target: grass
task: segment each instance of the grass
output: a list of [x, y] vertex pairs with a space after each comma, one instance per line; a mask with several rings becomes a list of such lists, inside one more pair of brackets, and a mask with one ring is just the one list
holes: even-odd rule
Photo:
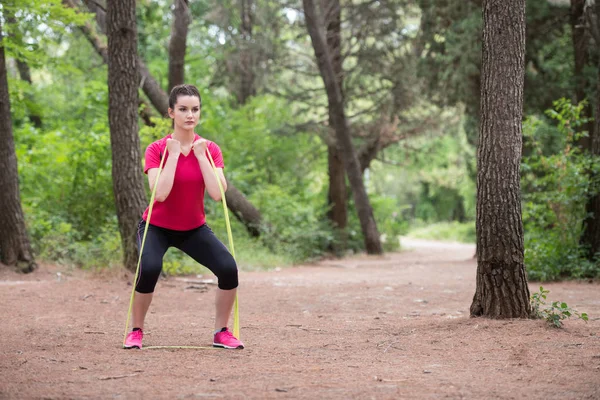
[[449, 241], [464, 243], [475, 243], [476, 239], [475, 228], [475, 222], [462, 223], [454, 221], [452, 222], [440, 222], [425, 226], [416, 226], [410, 229], [406, 236], [412, 238]]

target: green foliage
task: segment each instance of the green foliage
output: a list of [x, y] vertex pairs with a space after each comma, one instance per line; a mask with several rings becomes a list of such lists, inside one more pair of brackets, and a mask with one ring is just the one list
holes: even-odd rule
[[[122, 253], [120, 236], [114, 232], [118, 232], [116, 218], [108, 224], [99, 225], [97, 231], [87, 239], [83, 239], [81, 233], [75, 229], [72, 225], [53, 215], [45, 215], [40, 211], [34, 211], [26, 208], [25, 211], [33, 242], [35, 251], [39, 258], [63, 265], [80, 267], [88, 269], [98, 269], [122, 265]], [[32, 215], [39, 219], [32, 221]]]
[[[597, 176], [600, 171], [599, 160], [581, 152], [575, 144], [578, 138], [587, 133], [580, 131], [587, 121], [581, 114], [584, 107], [584, 102], [576, 106], [564, 98], [555, 102], [555, 110], [548, 111], [548, 116], [558, 122], [552, 138], [541, 134], [550, 130], [545, 121], [531, 116], [525, 123], [523, 133], [528, 154], [522, 161], [523, 219], [525, 235], [525, 262], [530, 279], [535, 280], [553, 280], [566, 277], [592, 277], [600, 274], [600, 270], [584, 258], [580, 241], [583, 220], [586, 214], [585, 205], [590, 195], [597, 191], [599, 182], [591, 176]], [[548, 152], [549, 148], [558, 150]]]
[[[83, 88], [77, 100], [69, 102], [72, 119], [48, 128], [41, 132], [26, 123], [15, 129], [17, 156], [19, 160], [20, 186], [24, 202], [36, 212], [49, 214], [72, 226], [82, 240], [88, 240], [94, 235], [97, 227], [102, 226], [114, 217], [114, 200], [112, 192], [111, 159], [110, 142], [106, 117], [106, 92], [104, 86], [96, 86], [92, 81], [87, 88]], [[51, 114], [54, 110], [49, 106], [46, 113]]]
[[554, 100], [570, 92], [574, 86], [575, 77], [572, 72], [574, 67], [573, 38], [569, 18], [569, 7], [558, 5], [548, 1], [527, 0], [526, 5], [526, 61], [527, 65], [525, 78], [524, 105], [524, 113], [539, 114], [552, 107]]
[[402, 218], [412, 224], [416, 222], [432, 223], [457, 220], [462, 222], [473, 220], [475, 216], [475, 184], [470, 172], [474, 165], [475, 159], [474, 150], [467, 140], [465, 132], [462, 128], [462, 112], [458, 109], [448, 110], [449, 115], [440, 114], [438, 118], [449, 123], [444, 126], [426, 132], [422, 135], [405, 140], [402, 145], [392, 149], [386, 149], [381, 158], [387, 162], [374, 162], [371, 167], [369, 187], [372, 193], [396, 199], [397, 211], [402, 214]]
[[291, 194], [302, 196], [306, 193], [315, 193], [321, 189], [325, 183], [323, 152], [324, 146], [314, 135], [304, 134], [287, 135], [281, 132], [284, 125], [293, 123], [295, 119], [285, 101], [272, 96], [255, 96], [242, 107], [232, 109], [228, 98], [219, 98], [206, 89], [206, 101], [203, 105], [203, 120], [196, 132], [220, 145], [222, 149], [228, 178], [246, 195], [250, 195], [265, 185], [279, 185]]
[[[405, 138], [397, 145], [385, 148], [371, 164], [365, 179], [379, 230], [385, 236], [384, 248], [389, 251], [398, 249], [397, 236], [407, 234], [411, 225], [413, 235], [473, 242], [475, 209], [475, 155], [472, 134], [476, 121], [473, 111], [478, 108], [479, 43], [473, 40], [481, 29], [479, 5], [421, 1], [422, 16], [414, 3], [398, 1], [343, 4], [342, 44], [344, 52], [346, 110], [358, 147], [374, 132], [389, 129], [391, 135]], [[238, 262], [243, 269], [269, 268], [321, 257], [341, 242], [326, 218], [327, 168], [326, 143], [327, 100], [312, 55], [310, 41], [298, 13], [274, 1], [256, 1], [252, 41], [245, 43], [239, 39], [239, 10], [234, 1], [199, 0], [190, 3], [192, 18], [186, 56], [186, 80], [199, 86], [203, 99], [202, 121], [197, 133], [219, 144], [224, 153], [226, 177], [247, 196], [261, 212], [266, 223], [263, 238], [254, 240], [232, 215], [232, 224]], [[121, 255], [112, 188], [112, 166], [107, 110], [106, 66], [76, 27], [86, 21], [95, 24], [92, 16], [63, 6], [61, 0], [12, 0], [2, 2], [13, 121], [22, 200], [37, 255], [46, 260], [90, 268], [119, 265]], [[588, 173], [598, 167], [575, 150], [572, 144], [583, 120], [564, 107], [552, 115], [559, 127], [531, 117], [524, 169], [524, 217], [526, 221], [527, 260], [531, 277], [554, 279], [563, 276], [597, 276], [597, 266], [582, 259], [577, 240], [585, 199], [591, 194]], [[572, 52], [563, 12], [540, 2], [528, 1], [528, 82], [535, 82], [526, 93], [526, 109], [536, 111], [559, 91], [569, 91]], [[138, 2], [139, 53], [163, 88], [167, 85], [168, 40], [172, 24], [171, 1]], [[244, 43], [251, 52], [258, 94], [240, 106], [236, 97], [239, 84], [237, 61]], [[169, 251], [164, 261], [167, 274], [204, 271], [179, 251]], [[361, 250], [364, 246], [359, 222], [350, 195], [348, 228], [344, 239], [348, 250]], [[223, 243], [228, 241], [221, 204], [206, 200], [207, 221]], [[157, 117], [154, 128], [140, 125], [141, 149], [171, 131], [170, 120]], [[31, 68], [33, 85], [21, 81], [10, 59], [25, 60]], [[43, 119], [43, 127], [35, 128], [27, 118], [32, 110]], [[427, 94], [417, 72], [431, 84]]]
[[[390, 197], [376, 196], [371, 196], [370, 199], [378, 229], [381, 235], [384, 251], [397, 251], [400, 247], [399, 237], [407, 232], [408, 228], [408, 222], [402, 215], [403, 207], [399, 206], [396, 199]], [[409, 206], [404, 206], [405, 210]]]
[[560, 329], [563, 325], [563, 320], [574, 316], [586, 322], [588, 321], [588, 317], [587, 313], [581, 313], [576, 310], [571, 308], [564, 302], [556, 301], [552, 302], [550, 306], [547, 305], [545, 301], [549, 292], [541, 286], [539, 292], [533, 293], [531, 296], [532, 316], [535, 318], [544, 319], [552, 326]]
[[3, 17], [13, 19], [18, 23], [13, 23], [9, 20], [3, 23], [3, 28], [5, 35], [3, 39], [3, 44], [8, 56], [25, 61], [31, 66], [42, 65], [42, 63], [47, 62], [57, 48], [62, 36], [69, 31], [71, 26], [81, 25], [91, 18], [89, 14], [77, 12], [71, 8], [64, 6], [61, 0], [4, 0], [2, 4]]
[[425, 225], [423, 223], [419, 224], [414, 224], [411, 229], [407, 234], [407, 236], [415, 238], [458, 242], [465, 243], [476, 243], [476, 238], [475, 223], [473, 222], [462, 223], [457, 221], [450, 222], [441, 222]]
[[[422, 12], [420, 46], [421, 52], [419, 73], [429, 84], [428, 96], [437, 104], [449, 105], [464, 104], [468, 118], [467, 134], [471, 143], [475, 143], [477, 139], [480, 98], [481, 41], [473, 38], [482, 38], [482, 3], [470, 1], [460, 2], [418, 0]], [[552, 101], [573, 92], [573, 51], [572, 36], [569, 20], [569, 7], [550, 1], [526, 0], [526, 48], [525, 60], [526, 66], [524, 100], [524, 109], [527, 114], [538, 114], [551, 107]], [[593, 73], [597, 74], [595, 67]]]
[[419, 61], [421, 65], [419, 73], [428, 82], [433, 100], [441, 104], [456, 104], [460, 102], [465, 103], [468, 111], [474, 113], [478, 110], [479, 102], [479, 72], [481, 61], [481, 48], [480, 41], [472, 39], [481, 37], [482, 22], [481, 13], [481, 7], [472, 2], [462, 2], [455, 4], [448, 2], [433, 2], [425, 0], [420, 0], [419, 4], [422, 10], [423, 26], [423, 55]]
[[322, 255], [332, 244], [334, 240], [332, 229], [328, 221], [324, 216], [325, 212], [324, 208], [319, 209], [315, 204], [322, 203], [322, 198], [309, 196], [302, 198], [291, 196], [279, 186], [271, 185], [264, 185], [260, 191], [254, 193], [250, 199], [255, 206], [260, 209], [270, 226], [263, 234], [265, 240], [276, 252], [286, 254], [295, 262], [314, 258]]

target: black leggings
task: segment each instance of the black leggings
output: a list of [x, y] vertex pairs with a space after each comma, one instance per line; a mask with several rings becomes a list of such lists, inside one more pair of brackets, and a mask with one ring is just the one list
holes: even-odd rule
[[[150, 224], [146, 236], [136, 287], [136, 291], [140, 293], [153, 293], [162, 269], [163, 257], [169, 247], [176, 247], [213, 272], [218, 277], [218, 288], [230, 291], [238, 286], [238, 272], [236, 262], [225, 246], [218, 240], [210, 228], [205, 224], [195, 229], [187, 231], [177, 231], [159, 227]], [[137, 236], [138, 249], [140, 249], [146, 223], [143, 219], [138, 225]]]

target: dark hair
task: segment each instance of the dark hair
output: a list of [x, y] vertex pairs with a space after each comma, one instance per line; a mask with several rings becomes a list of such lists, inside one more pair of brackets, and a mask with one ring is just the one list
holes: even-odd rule
[[187, 84], [178, 85], [173, 87], [170, 93], [169, 98], [169, 108], [173, 109], [177, 101], [180, 96], [191, 96], [198, 97], [200, 102], [200, 107], [202, 104], [202, 100], [200, 94], [198, 90], [195, 86]]

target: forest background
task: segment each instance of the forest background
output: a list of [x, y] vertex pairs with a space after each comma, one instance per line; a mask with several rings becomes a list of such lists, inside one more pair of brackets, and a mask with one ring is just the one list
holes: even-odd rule
[[[164, 118], [164, 91], [183, 81], [199, 86], [202, 96], [202, 120], [196, 132], [220, 145], [224, 154], [226, 175], [235, 190], [232, 219], [237, 258], [242, 269], [269, 268], [365, 250], [364, 236], [331, 127], [331, 109], [300, 1], [235, 0], [223, 1], [146, 0], [137, 2], [137, 51], [141, 64], [139, 119], [140, 155], [149, 143], [169, 133], [171, 120]], [[479, 119], [482, 11], [480, 1], [351, 1], [327, 1], [321, 11], [343, 97], [348, 123], [384, 250], [399, 250], [400, 235], [475, 242], [476, 152]], [[19, 193], [36, 260], [86, 268], [120, 267], [124, 263], [113, 184], [104, 16], [105, 6], [101, 0], [26, 0], [1, 2], [13, 135], [18, 163]], [[527, 41], [521, 178], [526, 270], [531, 280], [599, 277], [600, 269], [586, 226], [594, 214], [588, 204], [598, 193], [598, 163], [590, 141], [598, 92], [598, 19], [595, 9], [584, 1], [527, 1]], [[197, 265], [172, 249], [165, 259], [166, 274], [199, 272]], [[207, 220], [224, 242], [226, 234], [223, 211], [219, 203], [206, 201]]]

